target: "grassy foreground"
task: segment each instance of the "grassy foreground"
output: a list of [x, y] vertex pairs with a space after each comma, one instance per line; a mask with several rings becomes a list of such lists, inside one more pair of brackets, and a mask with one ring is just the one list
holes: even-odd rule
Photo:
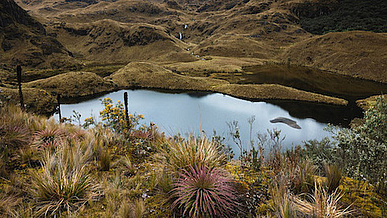
[[[233, 154], [218, 136], [167, 137], [158, 131], [156, 125], [139, 125], [143, 115], [130, 115], [126, 123], [123, 103], [114, 104], [110, 99], [103, 99], [105, 109], [99, 113], [105, 123], [95, 123], [93, 118], [87, 118], [83, 127], [70, 123], [59, 123], [25, 112], [12, 105], [0, 106], [0, 215], [13, 217], [228, 217], [329, 217], [382, 217], [386, 215], [386, 162], [383, 158], [386, 151], [386, 115], [387, 105], [384, 99], [378, 99], [373, 107], [366, 112], [363, 124], [353, 129], [338, 130], [334, 140], [308, 141], [303, 148], [299, 147], [280, 153], [282, 143], [280, 131], [268, 130], [268, 135], [261, 135], [248, 145], [241, 145], [238, 127], [231, 130], [233, 138], [242, 151], [238, 159], [232, 159]], [[372, 146], [372, 151], [363, 145], [365, 141]], [[362, 139], [352, 138], [352, 132]], [[363, 157], [356, 156], [360, 148]], [[270, 155], [264, 157], [265, 150], [269, 150]], [[373, 164], [369, 169], [364, 163]]]

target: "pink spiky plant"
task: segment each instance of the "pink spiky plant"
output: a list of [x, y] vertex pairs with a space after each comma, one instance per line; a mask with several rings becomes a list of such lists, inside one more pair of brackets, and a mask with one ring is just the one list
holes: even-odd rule
[[172, 207], [181, 209], [183, 216], [187, 215], [190, 217], [230, 217], [234, 211], [237, 205], [235, 192], [231, 184], [232, 180], [224, 171], [218, 168], [209, 168], [203, 165], [199, 165], [194, 167], [192, 166], [180, 173], [174, 189], [172, 191], [173, 193], [172, 197], [178, 198], [172, 203]]
[[42, 130], [35, 133], [34, 135], [34, 139], [33, 146], [39, 149], [52, 148], [54, 148], [58, 146], [62, 140], [65, 134], [64, 133], [61, 129], [55, 128], [48, 128], [43, 130]]

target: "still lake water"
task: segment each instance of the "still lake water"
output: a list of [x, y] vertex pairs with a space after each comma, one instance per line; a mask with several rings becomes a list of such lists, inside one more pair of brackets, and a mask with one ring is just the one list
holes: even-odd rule
[[[303, 141], [314, 139], [321, 139], [331, 134], [323, 130], [328, 124], [318, 122], [311, 118], [300, 119], [290, 116], [289, 112], [275, 105], [264, 102], [253, 102], [232, 97], [227, 95], [216, 93], [201, 95], [192, 95], [185, 93], [165, 93], [148, 90], [122, 90], [107, 94], [97, 98], [73, 104], [62, 104], [61, 107], [62, 116], [68, 118], [72, 116], [74, 110], [80, 113], [82, 116], [81, 120], [91, 116], [100, 121], [99, 112], [104, 109], [99, 99], [110, 97], [115, 104], [119, 100], [123, 102], [124, 91], [128, 91], [129, 101], [129, 112], [132, 114], [142, 114], [145, 119], [141, 121], [144, 124], [155, 123], [161, 131], [170, 136], [180, 133], [184, 136], [195, 134], [196, 135], [204, 131], [207, 136], [212, 137], [214, 129], [217, 134], [226, 138], [225, 143], [232, 147], [236, 156], [239, 156], [239, 150], [230, 137], [228, 123], [234, 121], [238, 121], [241, 138], [244, 145], [248, 146], [250, 138], [250, 127], [248, 120], [255, 115], [255, 121], [253, 124], [252, 139], [256, 139], [257, 133], [266, 133], [268, 129], [274, 129], [281, 130], [281, 135], [286, 137], [283, 143], [283, 148], [288, 148], [292, 146], [302, 144]], [[277, 117], [284, 117], [294, 119], [302, 129], [296, 129], [282, 123], [270, 123], [269, 121]], [[58, 120], [58, 115], [53, 116]]]

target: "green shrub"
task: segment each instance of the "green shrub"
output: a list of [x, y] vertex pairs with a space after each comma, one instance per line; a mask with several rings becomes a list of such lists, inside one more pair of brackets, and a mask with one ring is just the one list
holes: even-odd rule
[[101, 100], [103, 105], [106, 107], [101, 111], [100, 112], [100, 116], [102, 117], [102, 121], [105, 121], [104, 126], [108, 127], [117, 132], [122, 132], [125, 130], [135, 129], [138, 124], [140, 119], [144, 119], [142, 115], [135, 115], [129, 114], [130, 124], [130, 126], [127, 124], [125, 116], [125, 111], [123, 103], [119, 101], [118, 102], [115, 106], [113, 106], [113, 102], [110, 98], [106, 98]]
[[381, 191], [387, 184], [387, 176], [386, 172], [387, 168], [387, 144], [387, 101], [382, 97], [377, 99], [376, 104], [364, 113], [364, 123], [361, 125], [351, 129], [342, 129], [334, 137], [337, 141], [339, 147], [343, 153], [343, 160], [345, 160], [345, 172], [352, 177], [359, 180], [365, 180], [376, 186]]
[[334, 134], [334, 142], [324, 138], [321, 142], [311, 141], [305, 144], [308, 156], [314, 163], [319, 164], [319, 168], [324, 169], [322, 163], [335, 164], [343, 169], [344, 173], [348, 176], [358, 180], [367, 181], [377, 187], [379, 191], [384, 190], [387, 185], [387, 177], [386, 173], [387, 167], [387, 148], [386, 144], [387, 140], [387, 104], [385, 99], [382, 97], [377, 99], [375, 105], [366, 111], [364, 115], [364, 122], [360, 125], [350, 129], [346, 128], [340, 129], [336, 132], [331, 129]]

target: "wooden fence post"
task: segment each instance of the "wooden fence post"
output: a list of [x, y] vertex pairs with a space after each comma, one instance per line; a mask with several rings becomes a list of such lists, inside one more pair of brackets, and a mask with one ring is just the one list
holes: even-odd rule
[[131, 125], [128, 111], [128, 93], [126, 92], [124, 92], [124, 100], [125, 110], [126, 122], [129, 129], [130, 131]]
[[19, 95], [21, 108], [24, 112], [25, 109], [23, 96], [22, 91], [21, 85], [22, 79], [22, 69], [20, 65], [18, 65], [17, 68], [17, 76], [19, 91]]
[[61, 124], [62, 120], [61, 112], [60, 105], [60, 95], [58, 92], [57, 97], [58, 111], [59, 117], [59, 121]]

